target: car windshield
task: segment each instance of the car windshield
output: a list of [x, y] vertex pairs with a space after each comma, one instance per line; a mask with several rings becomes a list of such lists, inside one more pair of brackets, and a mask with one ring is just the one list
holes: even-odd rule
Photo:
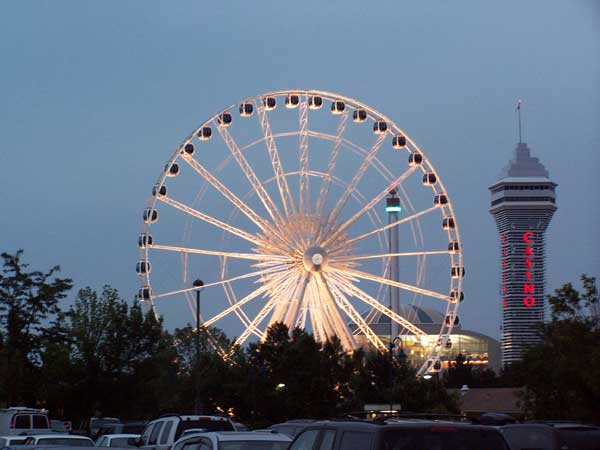
[[179, 424], [177, 430], [176, 437], [175, 435], [176, 441], [180, 437], [185, 430], [194, 429], [204, 429], [207, 431], [234, 431], [231, 422], [228, 420], [195, 419], [194, 419], [188, 420], [182, 420]]
[[289, 445], [289, 441], [273, 441], [267, 440], [263, 441], [259, 440], [248, 440], [246, 441], [242, 440], [236, 441], [219, 441], [219, 450], [286, 450]]
[[388, 431], [384, 435], [381, 450], [495, 450], [507, 450], [507, 447], [499, 433], [494, 430], [472, 430], [460, 429], [452, 427], [438, 427], [436, 428], [416, 430], [412, 429]]
[[85, 439], [60, 438], [56, 437], [54, 438], [43, 438], [39, 439], [38, 444], [49, 445], [71, 446], [84, 447], [93, 447], [93, 442], [89, 440]]
[[128, 441], [133, 438], [124, 437], [121, 437], [117, 438], [112, 438], [110, 442], [110, 446], [113, 447], [135, 447], [135, 445], [129, 444], [128, 445]]

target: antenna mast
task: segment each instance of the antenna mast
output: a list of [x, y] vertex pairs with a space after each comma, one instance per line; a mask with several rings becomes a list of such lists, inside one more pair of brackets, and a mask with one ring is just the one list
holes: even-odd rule
[[518, 121], [519, 142], [520, 145], [522, 142], [522, 131], [521, 112], [521, 105], [523, 101], [520, 98], [517, 103]]

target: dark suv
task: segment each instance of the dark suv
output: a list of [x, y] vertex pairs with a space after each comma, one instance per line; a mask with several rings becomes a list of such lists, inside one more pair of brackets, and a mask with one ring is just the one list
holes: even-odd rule
[[473, 425], [456, 422], [413, 420], [399, 420], [389, 419], [381, 422], [373, 421], [352, 420], [336, 421], [325, 421], [317, 422], [306, 427], [293, 441], [288, 450], [510, 450], [499, 431], [494, 428], [478, 425]]

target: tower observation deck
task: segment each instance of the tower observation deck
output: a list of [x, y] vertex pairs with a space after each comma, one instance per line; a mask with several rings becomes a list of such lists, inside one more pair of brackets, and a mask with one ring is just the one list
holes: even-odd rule
[[502, 308], [501, 351], [502, 366], [507, 366], [520, 359], [525, 348], [540, 341], [533, 325], [544, 320], [545, 302], [545, 233], [556, 209], [556, 184], [550, 180], [548, 172], [538, 158], [532, 157], [527, 143], [519, 142], [515, 149], [515, 156], [504, 170], [499, 180], [489, 188], [491, 192], [491, 213], [494, 217], [500, 237], [501, 270], [500, 297]]

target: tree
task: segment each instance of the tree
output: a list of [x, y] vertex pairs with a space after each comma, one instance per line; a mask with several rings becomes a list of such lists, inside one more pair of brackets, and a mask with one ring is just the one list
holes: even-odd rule
[[39, 361], [36, 354], [46, 330], [45, 324], [59, 313], [59, 301], [64, 298], [72, 287], [72, 280], [67, 278], [59, 278], [55, 275], [61, 270], [57, 265], [45, 272], [39, 271], [27, 271], [28, 264], [22, 262], [23, 250], [18, 250], [16, 254], [2, 253], [0, 257], [3, 263], [0, 275], [0, 327], [2, 334], [1, 356], [4, 361], [1, 385], [5, 386], [4, 398], [8, 404], [26, 403], [30, 404], [35, 402], [35, 392], [38, 376]]
[[579, 292], [570, 282], [555, 290], [555, 294], [548, 297], [551, 308], [551, 321], [539, 327], [542, 343], [526, 351], [520, 364], [514, 368], [524, 385], [523, 408], [525, 413], [531, 417], [538, 418], [600, 420], [600, 382], [600, 348], [597, 344], [600, 340], [600, 329], [597, 318], [589, 314], [589, 309], [598, 304], [598, 294], [594, 278], [583, 274], [581, 278], [583, 292]]

